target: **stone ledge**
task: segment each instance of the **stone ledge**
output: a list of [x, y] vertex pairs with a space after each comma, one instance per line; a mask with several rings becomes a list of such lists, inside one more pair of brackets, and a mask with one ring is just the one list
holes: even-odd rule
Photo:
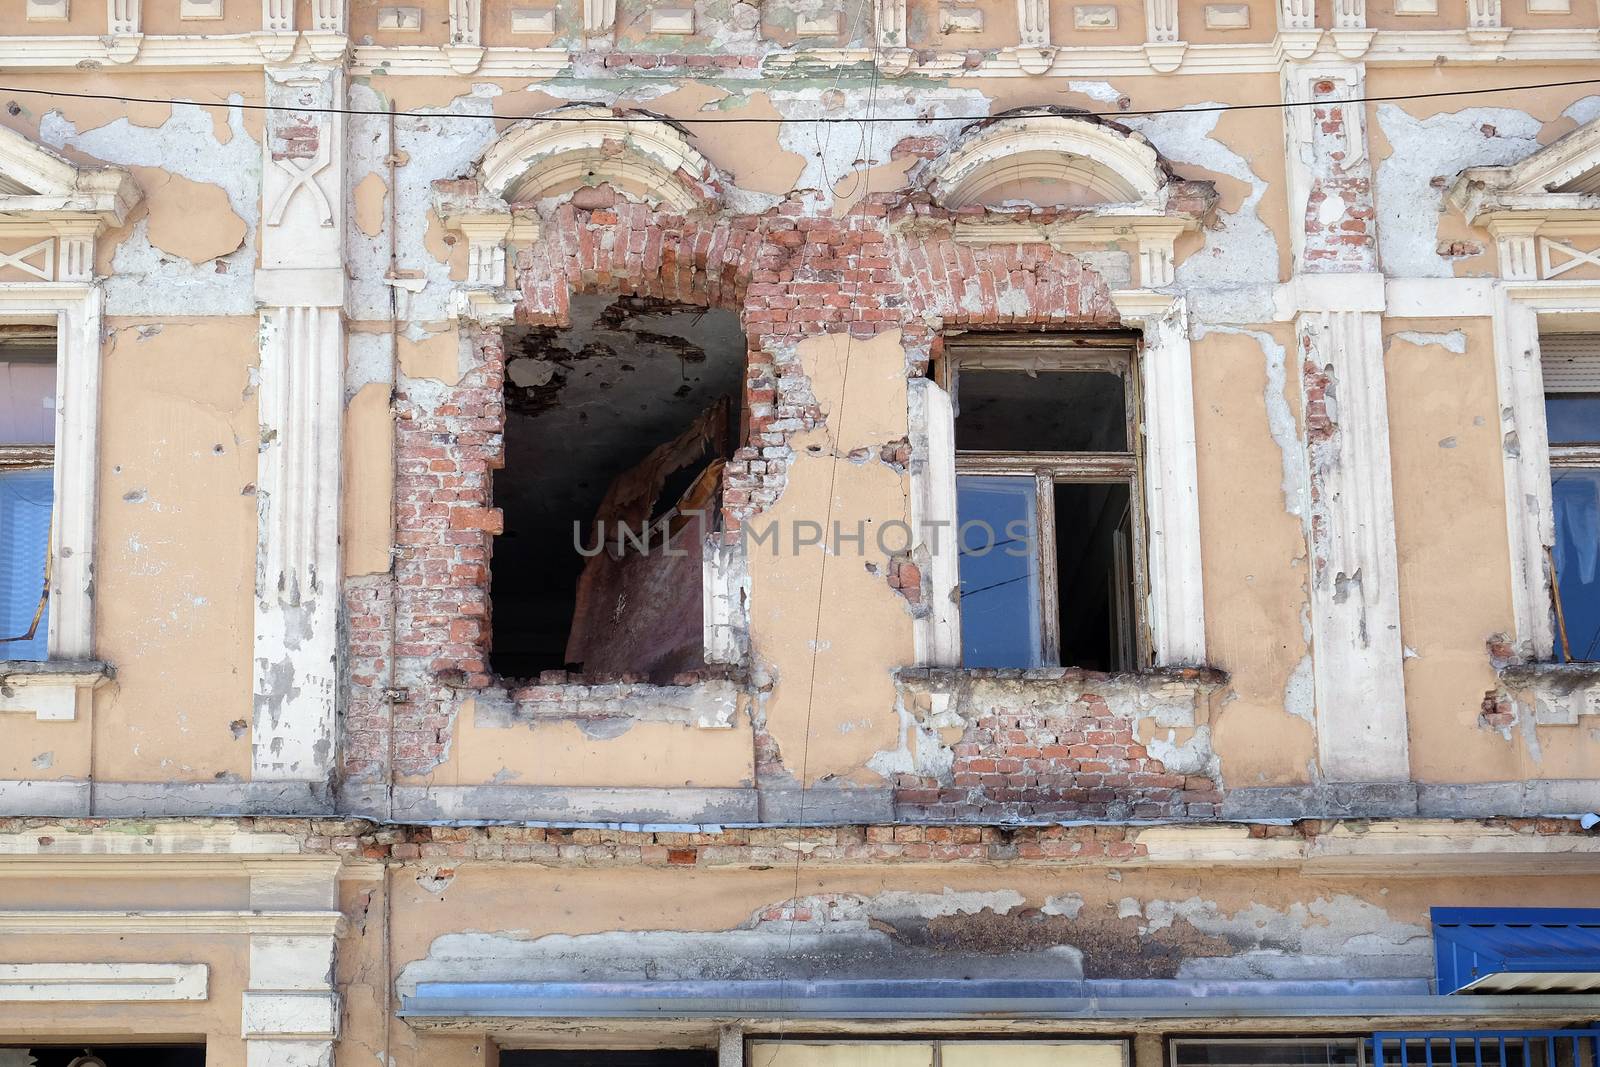
[[1600, 785], [1589, 779], [1536, 779], [1525, 781], [1468, 783], [1336, 783], [1275, 787], [1251, 787], [1226, 790], [1219, 814], [1222, 819], [1238, 821], [1367, 818], [1564, 818], [1600, 807]]
[[96, 660], [0, 660], [0, 712], [32, 712], [40, 721], [72, 721], [77, 719], [78, 694], [93, 691], [114, 678], [115, 670], [110, 664]]
[[703, 678], [682, 684], [660, 685], [641, 681], [542, 683], [458, 691], [458, 698], [475, 700], [474, 726], [485, 728], [504, 728], [550, 721], [577, 721], [586, 731], [611, 736], [639, 723], [672, 723], [703, 729], [733, 729], [737, 713], [748, 691], [740, 681], [724, 678]]
[[1562, 725], [1578, 726], [1579, 716], [1600, 716], [1600, 663], [1533, 663], [1503, 666], [1498, 669], [1498, 701], [1513, 703], [1519, 712], [1530, 712], [1534, 723], [1541, 726]]
[[0, 810], [8, 815], [81, 818], [212, 816], [217, 818], [266, 815], [331, 815], [335, 808], [327, 785], [302, 781], [226, 782], [99, 782], [64, 780], [0, 780]]

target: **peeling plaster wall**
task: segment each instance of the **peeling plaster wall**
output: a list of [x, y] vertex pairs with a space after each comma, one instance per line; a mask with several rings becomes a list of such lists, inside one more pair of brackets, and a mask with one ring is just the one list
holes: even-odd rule
[[[136, 780], [209, 781], [247, 775], [249, 735], [236, 672], [250, 637], [243, 580], [253, 561], [247, 457], [235, 447], [253, 433], [254, 290], [262, 175], [260, 85], [253, 74], [84, 71], [80, 76], [16, 74], [17, 85], [183, 97], [178, 104], [19, 98], [0, 119], [79, 161], [128, 166], [145, 200], [99, 247], [108, 316], [98, 632], [119, 676], [95, 698], [94, 726], [18, 723], [13, 777], [73, 779], [94, 773]], [[980, 76], [873, 78], [867, 68], [779, 70], [798, 9], [702, 0], [694, 36], [652, 35], [639, 17], [613, 37], [619, 69], [569, 30], [577, 7], [567, 2], [554, 41], [578, 49], [571, 66], [540, 76], [352, 74], [350, 107], [426, 111], [398, 121], [393, 145], [386, 116], [350, 115], [345, 122], [346, 273], [350, 290], [342, 547], [345, 574], [365, 590], [390, 581], [393, 406], [426, 417], [448, 407], [482, 365], [449, 305], [467, 270], [467, 243], [432, 211], [432, 182], [466, 176], [510, 121], [571, 101], [645, 107], [670, 116], [790, 120], [782, 125], [695, 126], [692, 142], [728, 180], [726, 210], [844, 219], [912, 189], [920, 164], [962, 135], [946, 116], [990, 114], [1044, 99], [1110, 113], [1278, 99], [1276, 73], [1050, 78]], [[1253, 112], [1180, 111], [1127, 118], [1183, 179], [1215, 182], [1220, 206], [1209, 227], [1178, 239], [1175, 290], [1189, 302], [1209, 660], [1229, 675], [1188, 733], [1142, 725], [1136, 735], [1153, 760], [1196, 765], [1226, 789], [1314, 782], [1317, 753], [1302, 522], [1308, 507], [1295, 361], [1277, 286], [1289, 276], [1290, 219], [1281, 126]], [[748, 561], [752, 658], [734, 728], [714, 734], [646, 718], [628, 729], [540, 718], [506, 724], [462, 699], [437, 724], [445, 757], [427, 783], [745, 787], [765, 768], [820, 784], [885, 789], [946, 754], [909, 724], [893, 671], [911, 662], [917, 606], [883, 579], [898, 565], [868, 539], [866, 555], [758, 550]], [[1385, 323], [1414, 775], [1434, 782], [1580, 777], [1595, 770], [1595, 731], [1480, 723], [1481, 702], [1494, 681], [1483, 643], [1508, 626], [1499, 474], [1491, 445], [1494, 390], [1487, 325], [1393, 320]], [[1575, 87], [1530, 92], [1491, 106], [1422, 100], [1367, 108], [1381, 268], [1392, 277], [1488, 277], [1495, 269], [1493, 242], [1441, 208], [1442, 181], [1469, 164], [1511, 162], [1600, 114], [1600, 97]], [[905, 435], [905, 375], [929, 352], [926, 338], [883, 334], [871, 340], [806, 339], [789, 352], [801, 369], [783, 384], [817, 400], [823, 422], [793, 438], [770, 522], [882, 523], [909, 517], [909, 477], [881, 456]], [[1012, 42], [1015, 11], [990, 4], [981, 34], [942, 34], [935, 3], [913, 0], [907, 38], [918, 47], [992, 49]], [[1425, 71], [1372, 64], [1367, 90], [1374, 95], [1482, 86], [1484, 72], [1455, 65]], [[1198, 8], [1180, 13], [1190, 43], [1269, 41], [1276, 20], [1270, 4], [1252, 1], [1249, 30], [1208, 31]], [[1117, 30], [1082, 34], [1057, 10], [1057, 41], [1139, 44], [1144, 6], [1119, 0]], [[1136, 284], [1127, 248], [1085, 250], [1080, 263], [1109, 289]], [[409, 46], [443, 42], [438, 17], [412, 35], [377, 30], [372, 9], [352, 12], [355, 38]], [[541, 45], [491, 5], [483, 33], [490, 44]], [[847, 10], [837, 40], [804, 39], [805, 48], [868, 42], [868, 17]], [[28, 23], [28, 33], [86, 32], [81, 3], [68, 24]], [[868, 127], [811, 123], [866, 112], [894, 119]], [[161, 352], [156, 369], [124, 370], [128, 352]], [[1549, 64], [1548, 79], [1586, 76], [1584, 66]], [[193, 30], [164, 11], [145, 30]], [[1568, 25], [1507, 10], [1507, 24]], [[1471, 521], [1441, 522], [1441, 494]], [[252, 21], [232, 6], [217, 31]]]
[[102, 408], [96, 649], [117, 668], [116, 682], [97, 693], [94, 710], [96, 778], [140, 782], [240, 780], [249, 777], [251, 597], [255, 555], [256, 403], [253, 373], [257, 355], [255, 318], [150, 319], [109, 318], [103, 369], [106, 401]]
[[[178, 103], [159, 126], [144, 126], [124, 118], [82, 130], [60, 109], [45, 113], [39, 124], [40, 139], [51, 147], [75, 150], [98, 161], [132, 166], [146, 197], [142, 208], [131, 217], [127, 236], [106, 235], [101, 246], [116, 249], [106, 267], [106, 311], [112, 315], [246, 315], [254, 312], [253, 274], [256, 257], [255, 234], [260, 212], [260, 143], [247, 127], [242, 108], [227, 107], [224, 131], [217, 131], [216, 109]], [[246, 103], [244, 96], [232, 94], [229, 102]]]
[[[1304, 780], [1315, 759], [1315, 736], [1310, 718], [1307, 565], [1302, 513], [1306, 506], [1305, 465], [1299, 453], [1299, 390], [1292, 381], [1292, 334], [1279, 326], [1251, 329], [1221, 328], [1204, 331], [1194, 342], [1196, 410], [1202, 430], [1199, 453], [1202, 552], [1206, 575], [1207, 645], [1212, 661], [1230, 672], [1228, 684], [1216, 698], [1212, 737], [1226, 786], [1280, 785]], [[1242, 523], [1253, 532], [1248, 540], [1237, 535]]]
[[[905, 601], [883, 581], [890, 561], [870, 531], [861, 550], [847, 541], [838, 554], [824, 553], [822, 546], [795, 548], [795, 522], [819, 522], [830, 542], [833, 522], [847, 533], [879, 530], [886, 521], [910, 522], [907, 476], [878, 459], [884, 445], [906, 438], [905, 357], [897, 331], [862, 341], [838, 335], [801, 341], [796, 352], [827, 425], [795, 436], [784, 496], [756, 522], [775, 525], [781, 541], [774, 552], [760, 546], [750, 548], [751, 640], [756, 657], [755, 681], [771, 690], [759, 707], [765, 728], [793, 774], [802, 769], [798, 753], [805, 751], [806, 786], [828, 779], [870, 783], [879, 777], [865, 767], [872, 755], [893, 746], [898, 731], [891, 666], [911, 662], [912, 616]], [[850, 605], [846, 611], [817, 610], [819, 590], [824, 604]]]
[[[491, 960], [497, 976], [528, 980], [610, 980], [877, 975], [885, 965], [920, 976], [993, 974], [1014, 977], [1293, 979], [1428, 978], [1433, 968], [1427, 909], [1442, 902], [1528, 904], [1580, 890], [1573, 879], [1394, 880], [1322, 883], [1296, 875], [1265, 881], [1240, 872], [1190, 872], [955, 868], [938, 871], [799, 866], [800, 892], [794, 896], [796, 870], [645, 870], [623, 881], [606, 871], [531, 869], [505, 871], [467, 863], [441, 871], [414, 866], [395, 877], [395, 957], [401, 992], [418, 982], [478, 978]], [[557, 904], [497, 929], [459, 922], [464, 915], [513, 915], [516, 902], [535, 896]]]

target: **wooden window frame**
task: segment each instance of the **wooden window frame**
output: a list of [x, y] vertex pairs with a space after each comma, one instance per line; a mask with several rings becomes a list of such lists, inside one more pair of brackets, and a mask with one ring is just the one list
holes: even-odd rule
[[1151, 665], [1153, 642], [1146, 609], [1148, 590], [1141, 393], [1139, 375], [1141, 337], [1132, 333], [1086, 333], [997, 334], [948, 336], [941, 358], [935, 364], [935, 380], [951, 397], [958, 422], [960, 368], [1061, 373], [1114, 373], [1124, 385], [1125, 452], [955, 450], [955, 476], [990, 475], [1035, 478], [1036, 566], [1040, 579], [1040, 664], [1045, 667], [1060, 667], [1060, 588], [1056, 565], [1054, 488], [1061, 484], [1118, 484], [1128, 486], [1132, 593], [1130, 626], [1133, 661], [1120, 669], [1137, 672]]

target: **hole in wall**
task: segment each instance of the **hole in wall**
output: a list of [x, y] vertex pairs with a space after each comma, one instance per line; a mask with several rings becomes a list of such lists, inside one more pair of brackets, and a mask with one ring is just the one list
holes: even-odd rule
[[[715, 521], [687, 520], [683, 511], [716, 511], [722, 464], [737, 443], [746, 351], [745, 335], [736, 313], [631, 296], [573, 295], [568, 328], [522, 327], [505, 331], [505, 467], [494, 474], [494, 504], [505, 512], [504, 533], [495, 539], [491, 570], [492, 670], [506, 678], [531, 678], [546, 670], [639, 674], [660, 681], [703, 664], [699, 541]], [[608, 550], [585, 557], [600, 545], [596, 521], [603, 520]], [[672, 551], [690, 554], [666, 556], [659, 540], [670, 529]], [[619, 523], [635, 536], [616, 547]], [[646, 548], [638, 548], [644, 528], [654, 527]]]

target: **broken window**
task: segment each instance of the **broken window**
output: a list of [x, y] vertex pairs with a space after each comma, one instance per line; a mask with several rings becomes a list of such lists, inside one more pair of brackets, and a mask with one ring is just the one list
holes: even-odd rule
[[1125, 334], [969, 336], [949, 340], [943, 370], [956, 407], [955, 431], [961, 628], [964, 665], [971, 667], [1072, 666], [1105, 671], [1132, 670], [1142, 661], [1138, 612], [1142, 531], [1136, 427], [1135, 341]]
[[1549, 445], [1554, 526], [1550, 557], [1556, 629], [1555, 653], [1559, 661], [1593, 661], [1600, 656], [1600, 333], [1541, 336], [1547, 432]]
[[506, 331], [506, 463], [494, 478], [494, 503], [504, 511], [505, 531], [495, 542], [492, 564], [492, 667], [504, 677], [523, 678], [562, 669], [593, 675], [632, 674], [660, 681], [704, 665], [703, 596], [704, 540], [714, 530], [724, 464], [738, 442], [747, 339], [736, 313], [635, 297], [573, 296], [570, 328], [530, 327]]
[[0, 660], [42, 660], [48, 658], [48, 595], [50, 579], [56, 409], [56, 348], [53, 328], [28, 325], [0, 325]]

